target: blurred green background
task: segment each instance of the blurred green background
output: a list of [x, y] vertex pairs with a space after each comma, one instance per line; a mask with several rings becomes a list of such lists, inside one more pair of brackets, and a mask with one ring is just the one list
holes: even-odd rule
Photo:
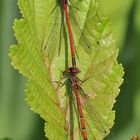
[[[140, 0], [100, 0], [99, 5], [100, 10], [102, 14], [109, 17], [112, 23], [114, 29], [114, 33], [116, 37], [116, 43], [120, 50], [119, 57], [119, 61], [123, 64], [125, 71], [124, 82], [121, 88], [121, 92], [117, 99], [114, 109], [116, 110], [116, 117], [115, 124], [112, 130], [110, 135], [105, 139], [110, 140], [130, 140], [131, 136], [136, 134], [140, 134]], [[12, 28], [13, 20], [20, 17], [19, 10], [17, 4], [17, 0], [0, 0], [0, 140], [45, 140], [44, 133], [44, 128], [43, 121], [38, 115], [34, 114], [26, 104], [24, 100], [24, 91], [25, 87], [26, 79], [11, 67], [10, 62], [8, 55], [9, 51], [9, 46], [16, 42]]]

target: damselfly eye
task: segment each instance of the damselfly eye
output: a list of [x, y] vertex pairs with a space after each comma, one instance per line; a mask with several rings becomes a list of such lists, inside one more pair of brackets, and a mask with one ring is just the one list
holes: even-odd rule
[[70, 68], [69, 69], [71, 74], [77, 74], [81, 72], [78, 68], [74, 68], [72, 67]]

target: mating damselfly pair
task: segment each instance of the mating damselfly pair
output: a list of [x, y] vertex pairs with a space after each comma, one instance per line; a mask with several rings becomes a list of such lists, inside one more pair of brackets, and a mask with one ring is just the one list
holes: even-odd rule
[[13, 45], [10, 50], [10, 56], [12, 60], [12, 65], [28, 78], [26, 89], [26, 100], [31, 107], [33, 111], [39, 114], [46, 121], [45, 126], [45, 130], [47, 137], [51, 140], [101, 140], [110, 132], [110, 128], [113, 126], [115, 114], [112, 108], [119, 91], [119, 87], [122, 82], [122, 78], [123, 73], [122, 66], [118, 64], [117, 59], [118, 51], [115, 47], [110, 24], [108, 18], [102, 17], [99, 12], [98, 7], [98, 0], [30, 0], [18, 0], [20, 9], [23, 16], [22, 20], [15, 20], [14, 25], [14, 29], [18, 43], [17, 45]]
[[[89, 34], [90, 33], [86, 34], [88, 28], [85, 23], [81, 22], [79, 25], [78, 17], [79, 13], [83, 21], [83, 17], [87, 16], [85, 20], [89, 22], [95, 17], [91, 15], [95, 13], [90, 13], [91, 16], [88, 16], [84, 13], [92, 12], [96, 6], [96, 2], [94, 6], [90, 7], [90, 11], [84, 11], [84, 9], [80, 9], [80, 4], [85, 4], [85, 7], [92, 4], [87, 2], [82, 1], [78, 1], [56, 0], [55, 7], [53, 7], [48, 17], [48, 21], [51, 26], [50, 33], [47, 38], [46, 42], [47, 46], [44, 47], [43, 50], [47, 51], [50, 49], [54, 50], [52, 45], [50, 41], [54, 36], [55, 32], [58, 33], [57, 41], [54, 38], [53, 40], [57, 42], [56, 46], [58, 46], [58, 58], [61, 52], [61, 43], [64, 37], [68, 36], [65, 45], [70, 47], [71, 57], [72, 66], [70, 68], [68, 62], [65, 62], [65, 69], [63, 72], [63, 76], [67, 79], [63, 82], [65, 83], [57, 82], [61, 85], [66, 86], [66, 92], [65, 96], [66, 100], [65, 107], [62, 107], [65, 113], [66, 125], [67, 133], [71, 140], [98, 140], [103, 137], [109, 133], [109, 126], [105, 123], [105, 119], [96, 109], [96, 103], [94, 103], [94, 100], [101, 102], [103, 100], [96, 98], [96, 93], [93, 92], [87, 93], [82, 89], [82, 84], [86, 83], [86, 81], [90, 80], [90, 77], [85, 78], [83, 81], [78, 78], [78, 74], [80, 73], [79, 67], [78, 69], [75, 56], [75, 52], [79, 50], [75, 51], [75, 47], [78, 43], [86, 53], [90, 52], [92, 50], [92, 46], [95, 45], [99, 46], [99, 40], [95, 38], [88, 38]], [[66, 54], [68, 50], [67, 46], [65, 52]], [[104, 136], [98, 136], [98, 132], [99, 133]], [[73, 36], [77, 35], [75, 40]], [[85, 16], [82, 15], [85, 14]], [[69, 41], [69, 45], [68, 44]]]

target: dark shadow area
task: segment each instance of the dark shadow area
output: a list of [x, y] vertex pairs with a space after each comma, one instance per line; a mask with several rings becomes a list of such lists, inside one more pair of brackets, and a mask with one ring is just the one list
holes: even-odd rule
[[45, 136], [44, 128], [45, 126], [45, 122], [39, 115], [35, 114], [35, 118], [36, 122], [35, 120], [36, 124], [34, 130], [31, 131], [30, 140], [48, 140]]
[[126, 33], [125, 43], [124, 44], [124, 48], [120, 54], [119, 58], [120, 60], [120, 61], [124, 67], [125, 74], [124, 77], [124, 82], [121, 88], [121, 92], [117, 99], [117, 101], [115, 105], [116, 115], [116, 123], [114, 129], [116, 131], [118, 131], [123, 128], [126, 124], [132, 120], [133, 114], [133, 99], [135, 95], [134, 95], [136, 92], [135, 76], [135, 70], [137, 70], [133, 67], [135, 67], [136, 53], [138, 47], [137, 46], [134, 42], [136, 36], [134, 26], [134, 20], [135, 12], [137, 1], [133, 1], [132, 7], [131, 7], [128, 19], [128, 25]]
[[[137, 2], [137, 0], [134, 0], [129, 13], [128, 18], [128, 24], [125, 37], [126, 36], [123, 49], [119, 56], [119, 62], [121, 62], [124, 68], [125, 73], [124, 77], [124, 81], [120, 89], [122, 90], [117, 98], [117, 102], [115, 103], [114, 110], [116, 111], [116, 115], [115, 124], [112, 130], [110, 135], [105, 139], [108, 140], [112, 140], [112, 138], [114, 137], [114, 133], [115, 135], [125, 127], [128, 125], [128, 122], [131, 122], [133, 118], [133, 103], [136, 91], [136, 90], [138, 86], [136, 83], [137, 76], [136, 72], [138, 65], [138, 64], [136, 61], [136, 60], [140, 60], [137, 55], [140, 51], [137, 41], [139, 40], [134, 27], [134, 21], [135, 13]], [[140, 55], [139, 56], [140, 58]]]

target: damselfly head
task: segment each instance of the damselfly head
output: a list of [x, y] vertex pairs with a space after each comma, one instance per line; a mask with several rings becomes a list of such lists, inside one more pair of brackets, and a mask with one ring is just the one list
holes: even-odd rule
[[75, 75], [81, 72], [78, 68], [71, 67], [69, 68], [64, 71], [63, 70], [63, 75], [72, 74], [70, 75]]
[[78, 68], [70, 67], [69, 70], [71, 74], [77, 74], [81, 72]]

